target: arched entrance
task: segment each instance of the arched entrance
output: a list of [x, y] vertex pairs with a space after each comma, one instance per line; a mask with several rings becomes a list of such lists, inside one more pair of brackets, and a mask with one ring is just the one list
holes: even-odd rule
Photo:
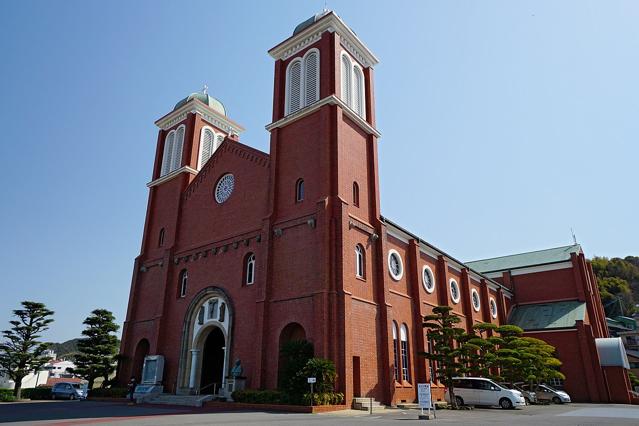
[[297, 371], [302, 368], [308, 358], [313, 357], [313, 347], [310, 343], [306, 341], [306, 333], [303, 327], [298, 323], [289, 323], [281, 330], [279, 341], [278, 376], [278, 387], [282, 387], [286, 380]]
[[200, 384], [200, 394], [216, 394], [218, 389], [222, 387], [224, 376], [225, 350], [225, 337], [221, 329], [217, 327], [212, 327], [203, 345]]
[[138, 343], [134, 354], [132, 368], [131, 372], [131, 376], [135, 378], [138, 383], [142, 381], [142, 371], [145, 357], [149, 354], [150, 346], [148, 340], [143, 338]]

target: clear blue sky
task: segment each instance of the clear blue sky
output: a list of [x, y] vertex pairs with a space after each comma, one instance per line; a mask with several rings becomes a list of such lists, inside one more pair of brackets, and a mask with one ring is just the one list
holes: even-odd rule
[[[632, 1], [329, 1], [327, 5], [343, 18], [382, 61], [376, 68], [377, 119], [382, 136], [379, 146], [382, 213], [459, 259], [468, 260], [569, 244], [571, 226], [588, 255], [622, 256], [639, 254], [637, 162], [639, 155], [639, 3]], [[122, 2], [52, 1], [4, 2], [0, 16], [1, 160], [0, 219], [0, 329], [6, 328], [11, 311], [24, 299], [40, 300], [56, 311], [56, 320], [46, 337], [57, 342], [78, 336], [88, 313], [99, 306], [113, 311], [120, 323], [124, 320], [134, 258], [139, 252], [157, 132], [153, 121], [168, 112], [179, 99], [208, 83], [210, 93], [224, 101], [230, 117], [247, 127], [241, 141], [267, 152], [268, 135], [264, 128], [271, 118], [273, 63], [266, 51], [290, 35], [296, 25], [324, 7], [324, 1], [133, 1]]]

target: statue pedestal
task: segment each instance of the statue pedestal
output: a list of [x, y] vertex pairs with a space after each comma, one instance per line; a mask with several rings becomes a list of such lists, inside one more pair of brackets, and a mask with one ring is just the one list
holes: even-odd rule
[[233, 401], [232, 397], [232, 393], [237, 390], [241, 390], [245, 389], [246, 385], [246, 377], [227, 377], [225, 393], [228, 401]]

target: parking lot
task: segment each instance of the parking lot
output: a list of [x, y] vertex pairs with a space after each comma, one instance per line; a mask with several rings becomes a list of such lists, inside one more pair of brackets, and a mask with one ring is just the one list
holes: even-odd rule
[[496, 408], [477, 408], [473, 410], [450, 411], [446, 410], [438, 411], [436, 420], [418, 420], [419, 410], [388, 409], [385, 413], [372, 415], [352, 410], [322, 414], [294, 414], [255, 412], [224, 412], [182, 407], [150, 406], [146, 405], [129, 406], [124, 403], [85, 401], [49, 401], [45, 402], [15, 403], [0, 403], [0, 423], [5, 424], [35, 424], [65, 426], [98, 424], [103, 425], [179, 425], [183, 426], [215, 424], [258, 425], [345, 425], [369, 423], [380, 425], [400, 424], [525, 425], [639, 425], [639, 406], [596, 404], [575, 404], [540, 406], [531, 406], [515, 410], [503, 410]]

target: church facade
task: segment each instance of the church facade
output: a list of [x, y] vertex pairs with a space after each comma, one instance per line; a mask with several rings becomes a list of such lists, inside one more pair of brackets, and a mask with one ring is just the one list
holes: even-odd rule
[[[379, 60], [336, 14], [325, 11], [298, 25], [292, 36], [268, 51], [275, 62], [273, 112], [268, 155], [240, 142], [241, 126], [227, 116], [223, 104], [206, 93], [195, 93], [178, 102], [173, 110], [155, 122], [159, 130], [140, 256], [136, 257], [121, 349], [120, 380], [140, 375], [146, 355], [164, 356], [163, 391], [173, 393], [213, 393], [223, 387], [234, 363], [240, 359], [248, 388], [276, 389], [280, 366], [279, 349], [288, 340], [305, 339], [314, 344], [315, 356], [334, 360], [338, 373], [337, 390], [345, 393], [347, 404], [356, 396], [371, 396], [387, 404], [415, 400], [417, 383], [432, 381], [434, 367], [418, 354], [429, 349], [421, 324], [434, 305], [451, 305], [467, 329], [479, 321], [505, 325], [521, 306], [575, 300], [581, 317], [562, 328], [580, 348], [561, 348], [563, 339], [555, 339], [568, 376], [565, 384], [568, 391], [581, 389], [578, 400], [611, 400], [603, 390], [605, 377], [594, 352], [594, 339], [608, 336], [594, 276], [578, 245], [573, 247], [556, 269], [534, 263], [513, 265], [487, 262], [464, 263], [409, 232], [381, 215], [377, 143], [380, 136], [375, 123], [374, 67]], [[552, 327], [526, 330], [536, 335], [553, 333]], [[528, 278], [541, 272], [543, 279]]]

